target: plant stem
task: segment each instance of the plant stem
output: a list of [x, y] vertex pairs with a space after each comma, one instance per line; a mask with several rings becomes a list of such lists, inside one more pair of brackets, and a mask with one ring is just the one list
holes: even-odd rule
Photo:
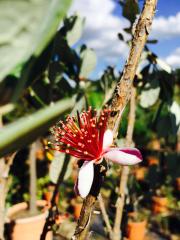
[[[141, 14], [139, 18], [138, 22], [135, 28], [135, 32], [133, 37], [131, 46], [128, 58], [124, 68], [122, 76], [120, 80], [117, 85], [116, 89], [114, 93], [111, 106], [110, 106], [112, 111], [108, 121], [108, 128], [114, 131], [115, 137], [117, 134], [122, 112], [129, 100], [131, 95], [131, 90], [134, 77], [136, 73], [137, 68], [140, 57], [143, 50], [149, 34], [150, 30], [157, 3], [157, 0], [146, 0]], [[92, 212], [94, 204], [96, 201], [96, 197], [89, 194], [83, 203], [82, 210], [79, 221], [78, 221], [74, 236], [77, 237], [71, 239], [85, 239], [86, 234], [84, 234], [87, 230], [89, 224], [86, 224], [81, 232], [77, 236], [76, 232], [80, 227], [82, 222], [88, 219], [90, 223], [91, 212]], [[87, 212], [85, 215], [86, 210], [87, 208]]]
[[36, 181], [37, 177], [36, 170], [36, 142], [35, 142], [31, 145], [30, 150], [29, 156], [30, 164], [30, 194], [29, 209], [31, 214], [35, 214], [37, 212], [36, 203], [36, 191], [37, 193], [36, 186]]
[[103, 218], [107, 229], [108, 234], [110, 237], [110, 239], [113, 234], [112, 227], [111, 227], [108, 215], [106, 211], [103, 199], [101, 193], [100, 193], [98, 197], [100, 207]]
[[[120, 230], [123, 212], [125, 197], [125, 193], [127, 186], [128, 177], [130, 169], [128, 166], [123, 166], [122, 169], [120, 179], [118, 194], [118, 198], [116, 204], [116, 210], [114, 226], [113, 231], [112, 240], [120, 240], [121, 238], [121, 232]], [[136, 96], [136, 92], [135, 88], [132, 88], [132, 92], [130, 104], [130, 110], [128, 118], [128, 125], [126, 139], [126, 146], [131, 148], [135, 120], [135, 116], [136, 104], [135, 98]]]

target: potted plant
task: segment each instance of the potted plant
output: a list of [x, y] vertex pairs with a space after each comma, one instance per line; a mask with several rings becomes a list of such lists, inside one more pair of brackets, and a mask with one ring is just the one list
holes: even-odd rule
[[168, 197], [171, 193], [171, 188], [167, 186], [163, 185], [165, 186], [163, 186], [156, 190], [156, 195], [152, 197], [152, 203], [153, 201], [152, 207], [153, 213], [157, 214], [162, 213], [167, 213], [168, 211], [168, 207], [169, 201], [167, 195]]
[[74, 210], [74, 218], [77, 220], [79, 218], [82, 206], [82, 199], [79, 197], [77, 197], [71, 200], [71, 204]]
[[[29, 205], [25, 202], [20, 203], [15, 205], [8, 209], [7, 214], [7, 218], [9, 222], [9, 224], [13, 226], [11, 234], [11, 239], [14, 240], [25, 240], [23, 239], [30, 240], [39, 240], [45, 221], [47, 214], [47, 210], [45, 210], [48, 203], [44, 200], [38, 200], [37, 202], [36, 195], [36, 153], [37, 147], [36, 142], [31, 145], [29, 154], [30, 172], [30, 196]], [[50, 231], [46, 239], [51, 240], [52, 238], [52, 234]]]
[[144, 214], [143, 215], [143, 211], [139, 212], [133, 212], [128, 214], [127, 232], [127, 234], [128, 240], [143, 240], [145, 237], [147, 224], [147, 220]]
[[[43, 194], [44, 198], [47, 202], [48, 206], [50, 206], [50, 204], [53, 194], [55, 187], [56, 186], [52, 183], [51, 183], [47, 185], [46, 189]], [[59, 201], [59, 192], [56, 196], [55, 202], [56, 202], [57, 205]]]
[[147, 158], [148, 164], [150, 166], [155, 165], [159, 165], [159, 160], [157, 156], [153, 155], [149, 155]]
[[134, 169], [134, 175], [136, 179], [136, 180], [141, 181], [143, 181], [147, 172], [147, 167], [145, 167], [141, 166], [143, 167], [138, 167]]

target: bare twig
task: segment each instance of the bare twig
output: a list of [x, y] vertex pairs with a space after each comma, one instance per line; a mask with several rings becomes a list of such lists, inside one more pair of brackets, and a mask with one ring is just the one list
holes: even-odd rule
[[[157, 0], [146, 0], [144, 6], [144, 7], [137, 24], [135, 28], [135, 31], [132, 42], [128, 59], [124, 68], [122, 76], [116, 88], [115, 92], [113, 96], [111, 107], [112, 111], [108, 123], [108, 128], [113, 130], [116, 125], [115, 137], [117, 132], [123, 110], [128, 102], [130, 98], [131, 94], [132, 83], [134, 78], [140, 57], [145, 45], [150, 29], [155, 11]], [[90, 219], [91, 213], [93, 209], [94, 204], [96, 200], [96, 196], [88, 195], [84, 202], [81, 214], [76, 229], [73, 239], [78, 239], [80, 240], [85, 239], [86, 234], [83, 233], [87, 231], [88, 225], [87, 223]], [[79, 231], [80, 227], [82, 227], [81, 233]], [[80, 225], [84, 223], [87, 225]]]
[[34, 142], [30, 147], [29, 157], [30, 171], [29, 169], [30, 173], [30, 190], [29, 188], [30, 196], [29, 207], [31, 214], [35, 214], [37, 210], [36, 205], [36, 182], [37, 178], [36, 167], [36, 142]]
[[112, 236], [113, 233], [112, 228], [110, 224], [109, 218], [105, 208], [104, 202], [101, 194], [99, 194], [98, 198], [101, 211], [103, 217], [107, 230], [109, 236]]
[[[114, 226], [113, 231], [112, 240], [119, 240], [121, 236], [120, 228], [121, 224], [123, 211], [125, 196], [125, 192], [127, 187], [127, 183], [128, 179], [129, 171], [130, 170], [128, 166], [123, 166], [122, 169], [121, 174], [119, 187], [118, 194], [118, 198], [116, 204], [116, 210]], [[132, 140], [134, 127], [135, 119], [135, 113], [136, 105], [135, 98], [136, 92], [134, 87], [132, 90], [132, 92], [130, 104], [130, 110], [128, 120], [128, 125], [126, 139], [126, 146], [130, 147], [132, 144]]]

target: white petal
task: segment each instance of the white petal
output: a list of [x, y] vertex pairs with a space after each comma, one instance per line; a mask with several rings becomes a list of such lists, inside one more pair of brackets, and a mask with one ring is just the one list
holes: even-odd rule
[[112, 145], [113, 141], [113, 132], [109, 129], [107, 129], [104, 134], [103, 141], [103, 149], [106, 149]]
[[117, 148], [111, 148], [105, 155], [104, 153], [104, 157], [116, 163], [118, 163], [124, 165], [133, 165], [138, 163], [142, 161], [142, 157], [140, 151], [138, 149], [134, 148], [123, 148], [125, 149]]
[[78, 189], [80, 196], [82, 196], [84, 199], [89, 193], [93, 182], [94, 176], [94, 166], [93, 161], [85, 161], [79, 171], [78, 180]]

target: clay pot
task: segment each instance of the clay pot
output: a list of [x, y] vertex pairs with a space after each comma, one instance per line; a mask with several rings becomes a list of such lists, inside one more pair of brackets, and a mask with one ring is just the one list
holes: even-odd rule
[[167, 207], [168, 205], [168, 199], [165, 197], [154, 196], [152, 199], [153, 201], [152, 210], [153, 208], [153, 213], [167, 213], [168, 209]]
[[[30, 240], [39, 240], [42, 232], [46, 217], [47, 217], [48, 212], [46, 211], [39, 214], [39, 215], [21, 218], [13, 220], [12, 221], [13, 216], [17, 214], [17, 213], [27, 209], [28, 208], [28, 204], [26, 202], [22, 202], [22, 203], [17, 204], [8, 209], [7, 216], [8, 223], [12, 224], [13, 226], [11, 237], [12, 240], [25, 240], [23, 239]], [[44, 208], [46, 206], [47, 202], [43, 200], [38, 200], [37, 202], [37, 206], [40, 207]], [[52, 231], [47, 234], [46, 240], [52, 240]]]
[[159, 165], [159, 159], [155, 156], [149, 156], [147, 159], [149, 167], [150, 166], [155, 165]]
[[134, 170], [134, 172], [135, 178], [139, 181], [145, 180], [144, 179], [147, 172], [147, 168], [145, 167], [140, 167]]
[[[44, 198], [48, 203], [48, 206], [51, 202], [51, 200], [53, 195], [54, 189], [55, 187], [50, 185], [50, 186], [47, 187], [47, 191], [43, 194]], [[55, 202], [56, 202], [57, 205], [59, 201], [59, 192], [56, 196]]]
[[180, 190], [180, 177], [176, 178], [176, 187], [179, 192]]
[[145, 235], [146, 231], [146, 229], [147, 221], [145, 220], [143, 221], [137, 222], [129, 221], [127, 227], [127, 234], [128, 240], [144, 240]]
[[77, 220], [80, 216], [82, 206], [82, 202], [78, 196], [77, 198], [75, 198], [71, 200], [71, 204], [74, 210], [74, 218]]
[[82, 203], [75, 203], [73, 207], [74, 207], [74, 216], [76, 220], [80, 217], [81, 210], [82, 206]]

